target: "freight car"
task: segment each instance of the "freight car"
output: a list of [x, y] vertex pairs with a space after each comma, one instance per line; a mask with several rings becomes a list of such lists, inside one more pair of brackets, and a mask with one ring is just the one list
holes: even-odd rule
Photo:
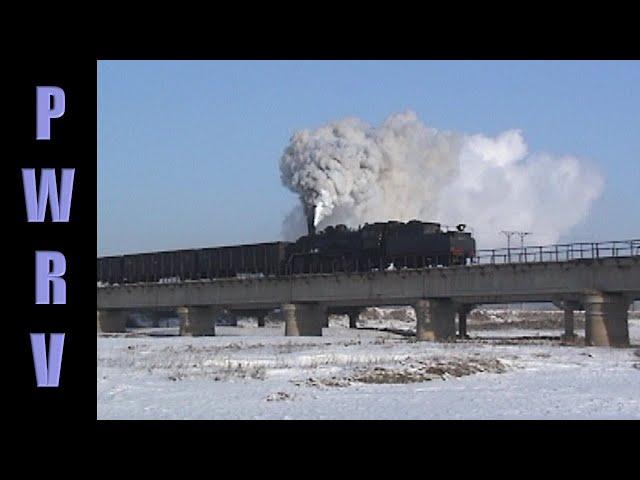
[[98, 258], [97, 271], [97, 281], [106, 284], [119, 284], [149, 282], [168, 282], [256, 275], [261, 276], [281, 274], [280, 270], [285, 254], [286, 241], [257, 244], [145, 253]]
[[366, 224], [358, 229], [352, 230], [343, 225], [327, 227], [324, 231], [303, 236], [288, 246], [286, 251], [287, 261], [286, 271], [295, 273], [301, 272], [366, 271], [374, 269], [399, 268], [418, 268], [437, 266], [463, 265], [475, 255], [475, 241], [469, 232], [465, 232], [465, 225], [461, 224], [454, 230], [444, 231], [439, 223], [430, 223], [413, 220], [406, 223], [394, 221]]

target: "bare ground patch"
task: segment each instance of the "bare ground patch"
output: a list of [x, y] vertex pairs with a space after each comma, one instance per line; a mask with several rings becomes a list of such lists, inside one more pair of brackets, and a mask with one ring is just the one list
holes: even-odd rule
[[515, 336], [503, 337], [499, 336], [491, 337], [482, 337], [472, 336], [467, 339], [457, 341], [461, 343], [483, 344], [498, 345], [534, 345], [557, 344], [561, 343], [561, 336]]
[[[179, 381], [188, 378], [193, 378], [204, 377], [216, 382], [223, 381], [227, 381], [231, 379], [245, 379], [264, 380], [266, 377], [266, 369], [260, 366], [250, 367], [235, 366], [233, 367], [212, 370], [186, 371], [178, 369], [171, 370], [167, 377], [170, 381]], [[153, 369], [150, 369], [149, 373], [153, 373]]]
[[320, 378], [310, 377], [304, 380], [295, 380], [291, 382], [298, 386], [327, 387], [347, 387], [356, 383], [369, 384], [402, 384], [417, 383], [440, 379], [444, 380], [449, 377], [456, 378], [483, 372], [492, 373], [502, 373], [506, 371], [504, 363], [497, 359], [459, 359], [455, 358], [446, 360], [418, 361], [406, 363], [402, 362], [397, 366], [378, 366], [359, 368], [354, 369], [353, 373], [349, 375], [324, 377]]
[[269, 394], [265, 399], [267, 402], [282, 401], [293, 400], [294, 396], [293, 395], [283, 391], [280, 391]]

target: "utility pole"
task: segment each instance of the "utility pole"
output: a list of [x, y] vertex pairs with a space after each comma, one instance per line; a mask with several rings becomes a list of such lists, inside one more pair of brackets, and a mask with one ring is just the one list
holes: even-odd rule
[[[511, 236], [516, 235], [520, 236], [520, 244], [519, 261], [522, 262], [522, 256], [525, 252], [524, 245], [524, 238], [529, 235], [533, 234], [532, 232], [520, 231], [501, 231], [501, 233], [505, 235], [507, 239], [507, 252], [508, 262], [511, 263], [510, 248], [510, 243]], [[521, 311], [524, 310], [524, 303], [521, 303]], [[525, 263], [527, 259], [525, 254]]]
[[511, 236], [519, 232], [513, 231], [501, 231], [500, 233], [506, 236], [507, 242], [507, 263], [510, 263], [511, 259], [510, 254], [510, 242]]
[[[519, 237], [520, 235], [521, 245], [521, 256], [524, 252], [525, 256], [525, 263], [526, 263], [528, 259], [527, 260], [526, 252], [524, 248], [524, 238], [529, 235], [530, 235], [534, 234], [531, 232], [518, 232]], [[524, 311], [524, 303], [522, 303], [521, 306], [521, 311]]]
[[532, 232], [520, 231], [501, 231], [500, 233], [506, 236], [507, 242], [507, 252], [508, 262], [510, 262], [510, 248], [511, 242], [510, 240], [513, 235], [518, 235], [520, 238], [520, 261], [524, 250], [524, 238], [529, 235], [533, 234]]
[[[529, 235], [531, 235], [534, 233], [530, 232], [515, 232], [520, 236], [521, 244], [520, 242], [521, 253], [520, 251], [521, 256], [524, 252], [524, 238]], [[525, 263], [527, 259], [525, 254]], [[520, 262], [522, 258], [522, 257], [520, 257]]]
[[528, 236], [533, 234], [533, 232], [515, 232], [520, 236], [521, 242], [521, 248], [524, 248], [524, 244], [523, 246], [524, 241], [524, 237]]

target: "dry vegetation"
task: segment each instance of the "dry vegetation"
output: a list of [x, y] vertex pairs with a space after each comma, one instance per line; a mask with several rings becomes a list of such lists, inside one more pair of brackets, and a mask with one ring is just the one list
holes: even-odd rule
[[436, 380], [445, 380], [450, 377], [460, 377], [484, 372], [493, 373], [502, 373], [507, 370], [505, 366], [499, 359], [485, 359], [451, 358], [446, 360], [436, 359], [422, 361], [416, 360], [409, 362], [401, 362], [396, 366], [373, 366], [357, 368], [349, 375], [320, 378], [310, 377], [304, 380], [294, 380], [293, 383], [298, 386], [329, 387], [346, 387], [357, 383], [372, 384], [400, 384], [415, 383]]

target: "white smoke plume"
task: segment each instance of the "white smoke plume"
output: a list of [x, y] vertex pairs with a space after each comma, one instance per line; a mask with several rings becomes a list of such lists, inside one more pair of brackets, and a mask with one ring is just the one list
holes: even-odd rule
[[293, 239], [306, 233], [305, 209], [316, 206], [315, 223], [318, 229], [341, 223], [354, 228], [367, 222], [417, 219], [451, 225], [465, 223], [471, 227], [480, 248], [490, 248], [504, 245], [501, 230], [533, 231], [532, 242], [537, 244], [552, 243], [586, 217], [590, 206], [602, 191], [603, 181], [598, 172], [585, 162], [570, 156], [555, 157], [544, 154], [530, 154], [520, 130], [508, 130], [494, 137], [435, 130], [423, 124], [412, 111], [389, 116], [380, 127], [374, 127], [356, 118], [348, 118], [330, 123], [315, 130], [302, 130], [294, 134], [280, 161], [281, 178], [284, 185], [300, 196], [301, 203], [285, 219], [283, 229], [284, 238]]

